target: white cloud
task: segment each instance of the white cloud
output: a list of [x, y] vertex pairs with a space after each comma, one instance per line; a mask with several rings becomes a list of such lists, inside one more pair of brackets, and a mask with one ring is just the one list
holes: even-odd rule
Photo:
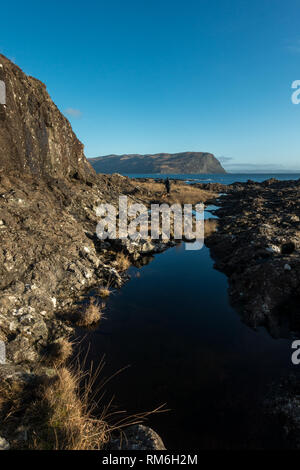
[[299, 54], [300, 52], [300, 39], [297, 40], [293, 42], [289, 42], [289, 43], [286, 47], [287, 50], [292, 53]]
[[69, 107], [70, 108], [65, 109], [65, 113], [70, 116], [74, 118], [79, 118], [83, 115], [82, 114], [80, 110]]
[[220, 162], [223, 163], [228, 163], [226, 162], [230, 161], [234, 159], [232, 157], [220, 156], [218, 157], [217, 157]]
[[225, 165], [225, 169], [230, 172], [238, 173], [288, 173], [299, 172], [300, 168], [294, 167], [290, 167], [278, 164], [267, 164], [245, 163], [234, 163]]

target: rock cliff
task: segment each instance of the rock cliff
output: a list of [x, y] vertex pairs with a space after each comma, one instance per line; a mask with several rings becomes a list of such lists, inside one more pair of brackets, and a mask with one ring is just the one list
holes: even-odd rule
[[6, 104], [0, 104], [0, 171], [12, 169], [31, 174], [37, 177], [50, 176], [62, 178], [69, 176], [73, 176], [84, 179], [93, 174], [93, 170], [85, 158], [82, 144], [75, 135], [68, 120], [62, 114], [55, 105], [47, 92], [46, 87], [42, 82], [25, 74], [19, 67], [0, 54], [0, 80], [5, 83], [6, 91]]

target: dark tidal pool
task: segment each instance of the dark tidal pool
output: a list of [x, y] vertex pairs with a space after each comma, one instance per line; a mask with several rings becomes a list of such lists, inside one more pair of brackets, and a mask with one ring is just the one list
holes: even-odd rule
[[212, 449], [281, 448], [288, 447], [288, 443], [284, 442], [279, 424], [263, 412], [262, 402], [270, 388], [270, 384], [295, 369], [291, 362], [291, 339], [273, 339], [264, 328], [254, 331], [243, 323], [237, 312], [230, 307], [228, 300], [226, 276], [213, 268], [213, 262], [206, 246], [197, 251], [185, 251], [184, 243], [158, 255], [148, 264], [140, 268], [130, 267], [131, 280], [119, 291], [110, 296], [106, 307], [105, 318], [95, 331], [78, 331], [79, 336], [85, 335], [84, 348], [89, 344], [87, 366], [91, 360], [96, 366], [104, 355], [106, 364], [103, 374], [108, 377], [124, 367], [130, 366], [115, 377], [105, 386], [106, 394], [104, 401], [114, 395], [114, 406], [132, 413], [150, 410], [165, 402], [169, 412], [151, 416], [146, 423], [159, 433], [168, 449]]

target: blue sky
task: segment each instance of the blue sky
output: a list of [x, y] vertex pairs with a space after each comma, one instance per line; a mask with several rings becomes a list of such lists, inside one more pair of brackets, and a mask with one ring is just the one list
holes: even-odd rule
[[45, 82], [51, 97], [70, 120], [75, 131], [85, 146], [86, 155], [90, 157], [112, 153], [144, 153], [194, 151], [209, 151], [220, 157], [229, 171], [279, 171], [283, 169], [300, 170], [300, 106], [291, 103], [292, 82], [300, 78], [300, 0], [167, 0], [51, 1], [13, 1], [0, 5], [1, 19], [0, 52], [16, 62], [25, 72]]

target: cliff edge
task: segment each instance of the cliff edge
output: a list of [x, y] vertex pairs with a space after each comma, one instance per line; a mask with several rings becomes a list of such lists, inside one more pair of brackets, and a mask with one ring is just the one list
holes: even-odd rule
[[0, 54], [0, 80], [5, 83], [6, 93], [6, 104], [0, 104], [0, 171], [16, 170], [33, 175], [37, 177], [49, 176], [63, 178], [69, 176], [85, 179], [95, 172], [84, 157], [83, 145], [76, 137], [69, 122], [58, 109], [51, 99], [44, 84], [35, 78], [28, 76], [16, 65]]

